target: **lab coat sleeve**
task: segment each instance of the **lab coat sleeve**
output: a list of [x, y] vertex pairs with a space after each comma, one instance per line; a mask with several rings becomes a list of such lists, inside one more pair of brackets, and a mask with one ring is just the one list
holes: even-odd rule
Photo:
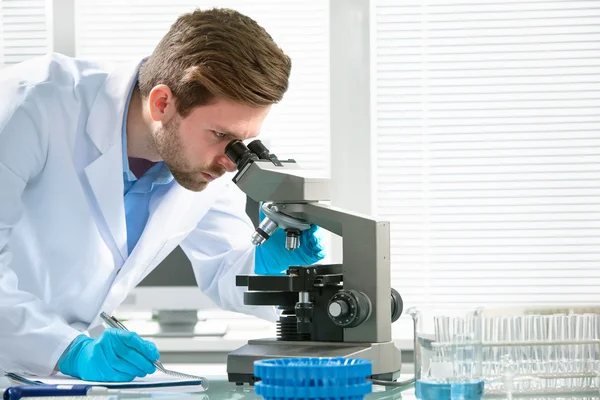
[[227, 182], [211, 208], [187, 238], [181, 243], [181, 247], [191, 261], [199, 288], [216, 304], [223, 309], [254, 315], [270, 321], [278, 320], [278, 314], [274, 307], [266, 306], [247, 306], [243, 304], [243, 292], [248, 288], [235, 286], [236, 275], [248, 275], [254, 273], [254, 258], [255, 250], [250, 240], [254, 229], [250, 220], [245, 211], [246, 195], [232, 182]]
[[41, 375], [49, 375], [53, 370], [60, 355], [80, 332], [72, 328], [42, 300], [32, 294], [19, 289], [19, 282], [15, 267], [11, 262], [12, 254], [8, 246], [11, 230], [24, 214], [22, 196], [29, 182], [42, 172], [47, 152], [47, 137], [35, 109], [27, 105], [25, 101], [18, 102], [20, 93], [24, 99], [26, 94], [18, 91], [16, 97], [9, 91], [8, 100], [20, 105], [8, 107], [0, 101], [0, 371], [25, 372]]

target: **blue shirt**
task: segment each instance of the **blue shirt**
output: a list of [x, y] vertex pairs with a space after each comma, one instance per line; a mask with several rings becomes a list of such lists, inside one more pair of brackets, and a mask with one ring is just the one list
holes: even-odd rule
[[149, 215], [149, 206], [150, 200], [158, 185], [164, 185], [169, 184], [173, 181], [173, 177], [167, 166], [162, 162], [157, 163], [150, 168], [139, 179], [134, 175], [130, 169], [127, 153], [127, 140], [126, 125], [128, 109], [132, 94], [137, 82], [137, 77], [133, 83], [128, 95], [123, 116], [122, 137], [123, 176], [124, 184], [124, 202], [126, 222], [128, 250], [128, 254], [131, 254], [141, 235], [147, 222]]

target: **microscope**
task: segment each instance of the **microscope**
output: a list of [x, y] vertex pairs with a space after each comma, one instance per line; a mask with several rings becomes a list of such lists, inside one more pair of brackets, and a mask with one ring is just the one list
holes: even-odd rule
[[257, 247], [269, 239], [276, 229], [284, 229], [286, 233], [286, 247], [290, 252], [300, 246], [301, 232], [313, 224], [342, 237], [343, 257], [342, 264], [303, 266], [289, 266], [285, 275], [268, 276], [258, 275], [236, 275], [236, 286], [247, 287], [243, 304], [255, 306], [277, 306], [280, 311], [276, 338], [254, 340], [229, 354], [227, 358], [228, 380], [239, 385], [252, 384], [258, 379], [254, 376], [254, 360], [294, 357], [348, 357], [372, 360], [372, 379], [392, 381], [399, 377], [401, 368], [401, 354], [391, 339], [391, 324], [401, 316], [403, 306], [401, 297], [390, 285], [390, 247], [389, 224], [364, 215], [337, 208], [324, 203], [330, 200], [329, 179], [302, 168], [292, 159], [280, 160], [257, 139], [247, 145], [237, 139], [227, 145], [225, 153], [236, 164], [238, 171], [232, 180], [257, 207], [260, 203], [265, 216], [249, 239]]

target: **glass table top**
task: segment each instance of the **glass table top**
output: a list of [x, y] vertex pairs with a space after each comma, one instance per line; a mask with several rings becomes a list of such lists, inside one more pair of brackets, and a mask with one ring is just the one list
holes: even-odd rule
[[[139, 393], [124, 391], [117, 396], [91, 397], [90, 400], [119, 400], [123, 399], [132, 400], [136, 399], [159, 400], [168, 400], [172, 399], [185, 400], [223, 400], [227, 399], [240, 400], [256, 400], [263, 398], [256, 394], [253, 387], [248, 385], [238, 386], [233, 383], [228, 382], [225, 375], [219, 376], [209, 376], [210, 384], [208, 390], [204, 392], [185, 392], [177, 391], [169, 392], [165, 391], [159, 392], [139, 392]], [[416, 400], [414, 385], [401, 388], [388, 387], [373, 385], [373, 392], [364, 398], [368, 400], [381, 399], [393, 399]], [[515, 399], [521, 398], [531, 400], [600, 400], [600, 393], [595, 395], [591, 394], [574, 394], [554, 396], [512, 397]], [[4, 377], [0, 377], [0, 391], [11, 385], [10, 381]], [[54, 397], [47, 400], [81, 400], [83, 397]], [[489, 397], [487, 395], [484, 399], [504, 399], [507, 397]], [[412, 376], [406, 375], [402, 375], [399, 379], [404, 380]]]

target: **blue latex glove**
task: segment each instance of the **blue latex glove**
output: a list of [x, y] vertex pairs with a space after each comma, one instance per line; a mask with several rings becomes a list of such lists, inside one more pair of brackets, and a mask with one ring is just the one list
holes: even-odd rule
[[[286, 241], [286, 234], [284, 229], [278, 228], [273, 235], [260, 246], [256, 247], [255, 258], [255, 273], [261, 275], [282, 275], [291, 265], [311, 265], [323, 259], [326, 254], [321, 244], [322, 238], [322, 231], [317, 225], [311, 224], [310, 229], [302, 231], [300, 238], [300, 247], [292, 251], [286, 249], [285, 245]], [[264, 215], [261, 210], [259, 214], [262, 222]]]
[[127, 382], [132, 380], [136, 377], [143, 377], [156, 371], [156, 367], [151, 362], [159, 359], [159, 353], [155, 345], [151, 342], [144, 340], [134, 332], [111, 328], [106, 330], [97, 338], [93, 339], [83, 335], [77, 336], [58, 361], [58, 370], [64, 374], [85, 380], [107, 382]]

